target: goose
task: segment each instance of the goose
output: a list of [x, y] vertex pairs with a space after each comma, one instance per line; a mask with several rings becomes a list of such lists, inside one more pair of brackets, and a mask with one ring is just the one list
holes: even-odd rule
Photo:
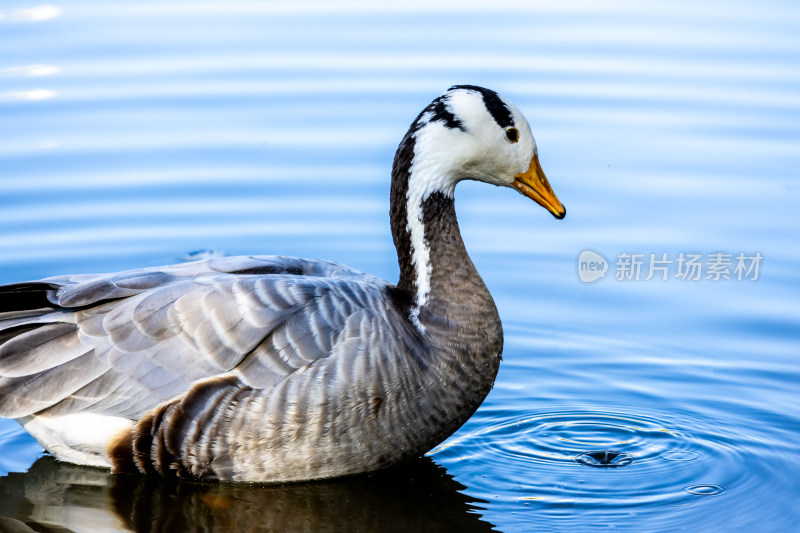
[[561, 219], [566, 212], [545, 178], [529, 123], [515, 104], [490, 89], [457, 84], [432, 101], [413, 122], [397, 148], [391, 173], [390, 222], [401, 273], [396, 285], [333, 262], [280, 256], [220, 257], [168, 266], [143, 268], [111, 274], [66, 275], [0, 287], [0, 416], [17, 420], [52, 456], [61, 461], [110, 469], [114, 473], [151, 473], [204, 480], [274, 483], [329, 478], [380, 470], [425, 453], [455, 432], [472, 416], [493, 386], [501, 359], [504, 335], [496, 305], [463, 246], [454, 207], [454, 188], [460, 180], [475, 180], [515, 189]]

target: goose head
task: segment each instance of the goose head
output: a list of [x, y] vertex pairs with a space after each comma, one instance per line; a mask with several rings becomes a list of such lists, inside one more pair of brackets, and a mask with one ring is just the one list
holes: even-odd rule
[[[411, 321], [423, 335], [426, 330], [419, 318], [421, 309], [434, 300], [445, 301], [459, 291], [465, 294], [479, 285], [486, 289], [470, 262], [458, 232], [453, 199], [455, 186], [462, 180], [475, 180], [514, 189], [538, 203], [559, 219], [565, 217], [565, 209], [552, 190], [539, 163], [536, 143], [527, 120], [514, 103], [490, 90], [472, 85], [458, 85], [452, 87], [432, 102], [420, 113], [403, 139], [396, 153], [392, 172], [391, 211], [392, 232], [397, 250], [401, 274], [398, 287], [414, 295], [414, 302], [410, 314]], [[462, 275], [469, 271], [471, 278], [461, 280], [459, 286], [451, 276], [448, 267], [469, 264], [470, 268], [460, 269]], [[485, 290], [486, 302], [491, 301]]]
[[432, 192], [440, 192], [451, 198], [456, 184], [463, 180], [475, 180], [514, 189], [538, 203], [559, 219], [565, 217], [565, 209], [554, 193], [539, 162], [537, 146], [528, 121], [513, 102], [488, 89], [467, 85], [458, 85], [452, 87], [428, 106], [417, 118], [409, 132], [414, 137], [413, 156], [409, 170], [408, 198], [426, 199]]

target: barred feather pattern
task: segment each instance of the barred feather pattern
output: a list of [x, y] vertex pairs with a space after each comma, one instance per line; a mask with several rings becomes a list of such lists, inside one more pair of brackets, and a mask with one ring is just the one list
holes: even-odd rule
[[[471, 382], [458, 380], [464, 369], [435, 358], [428, 340], [422, 339], [391, 299], [392, 284], [331, 262], [259, 255], [246, 258], [227, 258], [102, 276], [63, 276], [23, 286], [5, 286], [0, 293], [38, 292], [46, 294], [46, 304], [40, 309], [0, 313], [0, 414], [36, 428], [47, 421], [82, 413], [131, 420], [131, 428], [108, 436], [104, 449], [85, 451], [77, 459], [72, 449], [57, 455], [66, 460], [111, 467], [116, 471], [156, 472], [190, 477], [245, 481], [286, 481], [334, 476], [382, 468], [430, 448], [463, 423], [462, 395], [446, 396], [440, 384], [445, 379], [466, 390]], [[48, 438], [31, 431], [48, 448]]]

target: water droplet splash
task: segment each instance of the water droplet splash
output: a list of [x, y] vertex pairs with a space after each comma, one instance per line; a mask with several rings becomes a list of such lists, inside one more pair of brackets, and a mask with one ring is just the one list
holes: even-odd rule
[[634, 462], [634, 458], [627, 453], [610, 450], [604, 450], [602, 451], [594, 451], [582, 453], [575, 458], [577, 462], [584, 465], [594, 467], [621, 467], [629, 465]]

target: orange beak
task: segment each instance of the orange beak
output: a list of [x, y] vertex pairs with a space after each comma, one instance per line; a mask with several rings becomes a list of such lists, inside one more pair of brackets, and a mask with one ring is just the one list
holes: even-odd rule
[[534, 154], [529, 166], [528, 170], [524, 173], [516, 175], [513, 183], [514, 187], [524, 195], [530, 198], [546, 209], [558, 219], [563, 219], [566, 213], [565, 209], [554, 193], [539, 163], [538, 154]]

